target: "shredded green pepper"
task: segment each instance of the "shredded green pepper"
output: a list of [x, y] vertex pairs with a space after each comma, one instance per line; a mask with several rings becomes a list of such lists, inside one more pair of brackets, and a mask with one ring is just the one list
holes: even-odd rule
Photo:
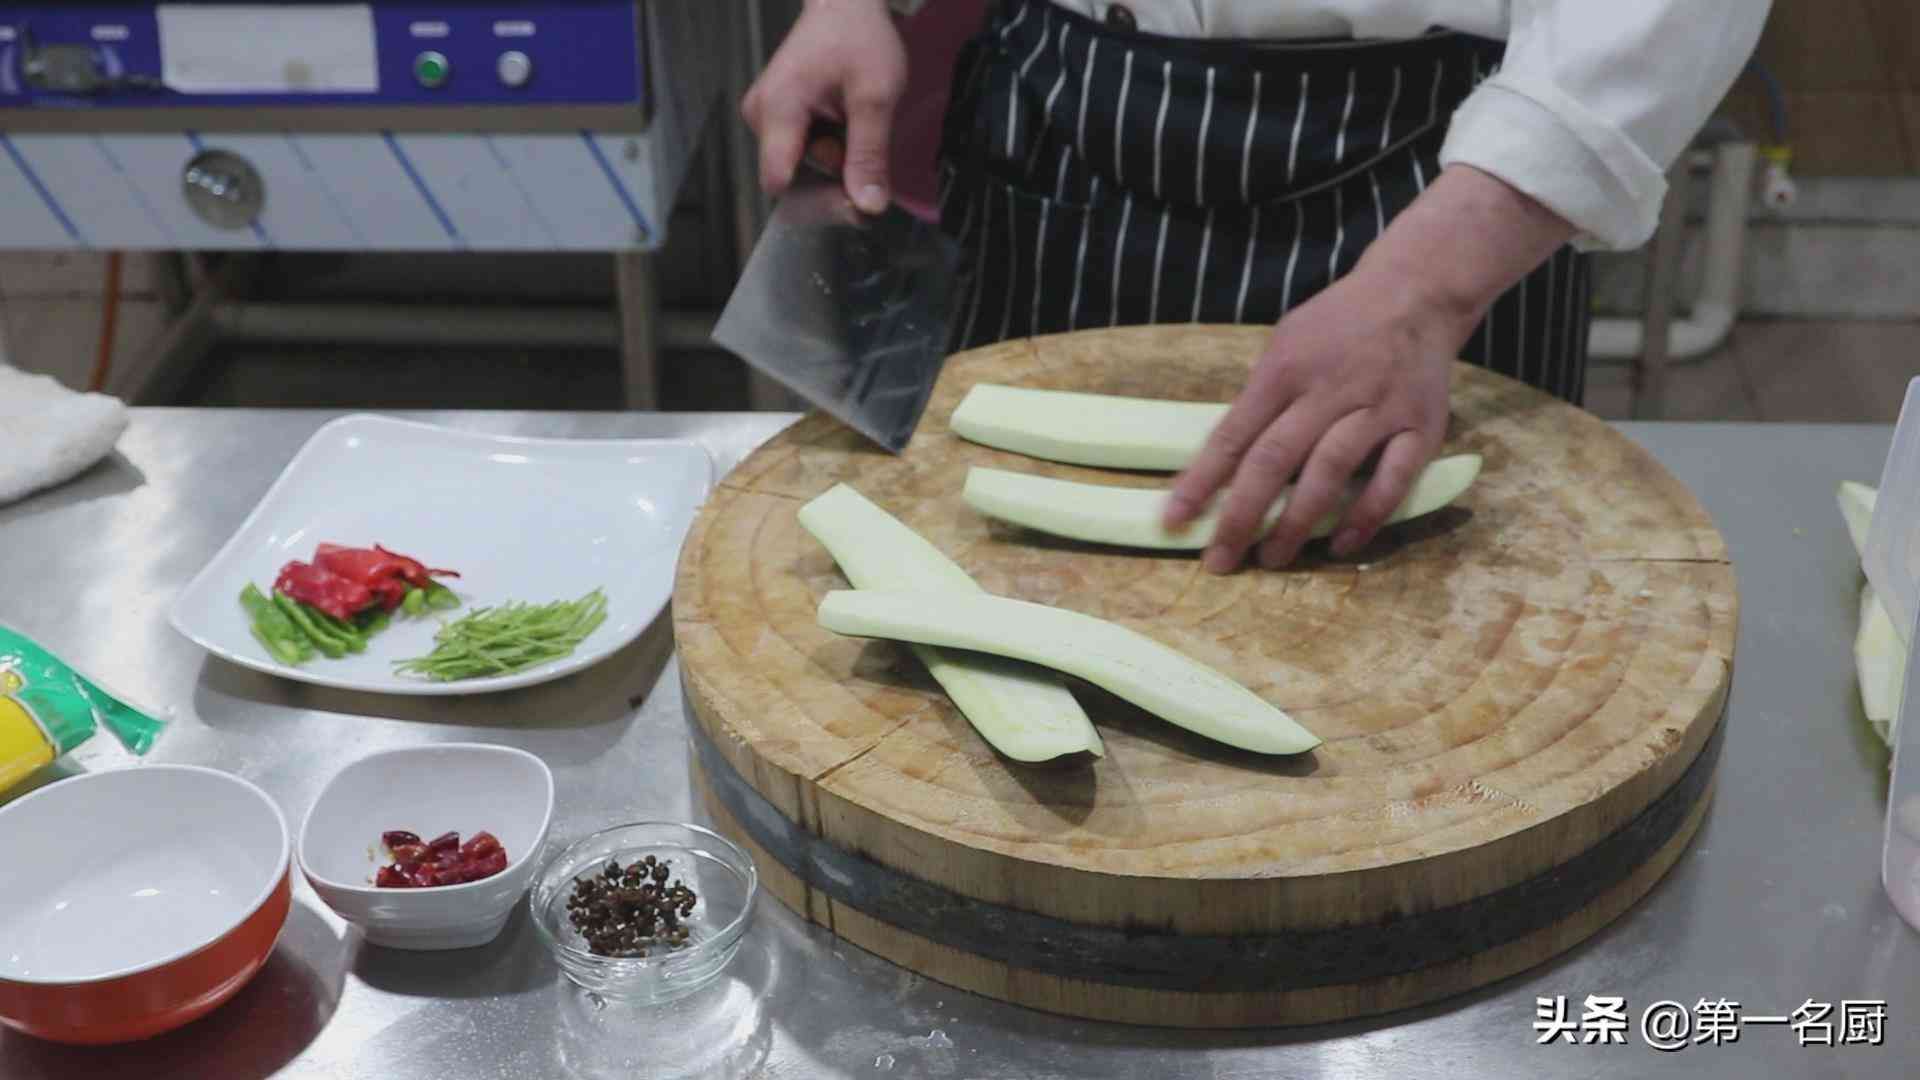
[[578, 600], [539, 604], [513, 603], [498, 607], [479, 608], [443, 626], [435, 635], [436, 647], [429, 655], [396, 662], [397, 673], [420, 675], [432, 681], [448, 681], [508, 674], [567, 656], [606, 619], [606, 598], [599, 588]]

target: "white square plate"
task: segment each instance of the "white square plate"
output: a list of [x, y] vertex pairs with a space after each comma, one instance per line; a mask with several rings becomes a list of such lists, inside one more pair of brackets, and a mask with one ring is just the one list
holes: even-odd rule
[[[451, 695], [504, 690], [543, 682], [581, 670], [631, 642], [657, 617], [669, 599], [680, 545], [712, 483], [712, 460], [698, 444], [664, 440], [561, 440], [491, 436], [364, 414], [330, 421], [307, 442], [235, 534], [178, 597], [169, 618], [179, 632], [221, 658], [253, 669], [319, 685], [392, 694]], [[386, 548], [462, 574], [446, 582], [461, 597], [461, 608], [421, 618], [396, 618], [361, 654], [333, 660], [318, 655], [298, 667], [279, 663], [253, 638], [238, 596], [249, 581], [267, 593], [286, 561], [310, 561], [319, 542]], [[428, 654], [441, 621], [482, 606], [578, 599], [598, 586], [607, 595], [607, 619], [567, 658], [508, 675], [447, 682], [394, 674], [394, 661]]]

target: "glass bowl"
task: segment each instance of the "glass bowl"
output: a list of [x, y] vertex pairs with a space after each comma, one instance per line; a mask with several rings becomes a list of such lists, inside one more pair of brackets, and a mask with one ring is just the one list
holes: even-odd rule
[[[758, 890], [757, 871], [748, 853], [724, 837], [699, 826], [666, 822], [645, 822], [618, 826], [597, 832], [567, 847], [547, 862], [528, 895], [533, 924], [568, 978], [585, 989], [609, 998], [658, 1003], [688, 995], [713, 980], [731, 961], [749, 924]], [[567, 905], [577, 878], [602, 873], [610, 859], [625, 867], [650, 855], [668, 864], [673, 879], [685, 883], [697, 897], [693, 911], [681, 922], [690, 932], [684, 944], [651, 948], [646, 957], [615, 957], [592, 954], [583, 935], [570, 923]]]

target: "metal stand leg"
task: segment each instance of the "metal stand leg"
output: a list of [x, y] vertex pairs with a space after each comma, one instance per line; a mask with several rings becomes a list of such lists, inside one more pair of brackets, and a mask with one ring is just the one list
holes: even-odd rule
[[155, 252], [147, 256], [153, 268], [158, 292], [169, 315], [176, 317], [185, 312], [193, 300], [193, 288], [190, 278], [185, 255], [179, 252]]
[[1669, 173], [1669, 187], [1651, 248], [1644, 319], [1643, 350], [1635, 365], [1631, 414], [1637, 420], [1657, 420], [1665, 417], [1667, 369], [1670, 355], [1670, 333], [1675, 304], [1691, 175], [1686, 154]]
[[[170, 405], [204, 362], [219, 337], [216, 315], [235, 287], [253, 269], [253, 260], [234, 254], [223, 259], [205, 273], [189, 294], [182, 296], [183, 306], [161, 335], [137, 354], [124, 358], [115, 368], [104, 390], [134, 405]], [[163, 278], [163, 291], [172, 289]], [[184, 277], [174, 283], [184, 285]]]
[[621, 319], [621, 345], [626, 409], [631, 410], [656, 410], [659, 406], [659, 302], [653, 255], [639, 251], [623, 251], [616, 254], [616, 290]]

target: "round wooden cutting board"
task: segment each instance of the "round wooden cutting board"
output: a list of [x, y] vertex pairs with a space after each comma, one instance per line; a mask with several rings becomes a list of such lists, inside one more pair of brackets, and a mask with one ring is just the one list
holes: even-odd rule
[[[1546, 960], [1591, 935], [1654, 886], [1697, 828], [1710, 796], [1735, 639], [1737, 591], [1722, 539], [1692, 495], [1645, 452], [1592, 416], [1481, 369], [1457, 368], [1445, 451], [1483, 454], [1481, 478], [1455, 507], [1391, 529], [1367, 553], [1337, 561], [1316, 545], [1290, 569], [1208, 576], [1192, 555], [1145, 554], [1066, 543], [985, 520], [959, 498], [967, 466], [981, 464], [1070, 478], [1147, 485], [1166, 479], [1057, 465], [964, 442], [946, 424], [967, 388], [980, 381], [1172, 399], [1229, 401], [1267, 338], [1263, 327], [1147, 327], [1016, 341], [952, 357], [908, 451], [891, 457], [825, 417], [809, 416], [754, 453], [722, 482], [684, 545], [673, 609], [701, 788], [716, 821], [754, 852], [769, 892], [852, 942], [942, 982], [1050, 1011], [1137, 1023], [1226, 1027], [1317, 1022], [1380, 1012], [1462, 992]], [[847, 582], [795, 517], [802, 503], [844, 480], [931, 540], [989, 591], [1114, 619], [1222, 670], [1326, 740], [1307, 756], [1266, 758], [1209, 743], [1083, 684], [1072, 684], [1105, 740], [1106, 756], [1029, 766], [1002, 759], [974, 732], [904, 645], [839, 637], [815, 624], [817, 601]]]

